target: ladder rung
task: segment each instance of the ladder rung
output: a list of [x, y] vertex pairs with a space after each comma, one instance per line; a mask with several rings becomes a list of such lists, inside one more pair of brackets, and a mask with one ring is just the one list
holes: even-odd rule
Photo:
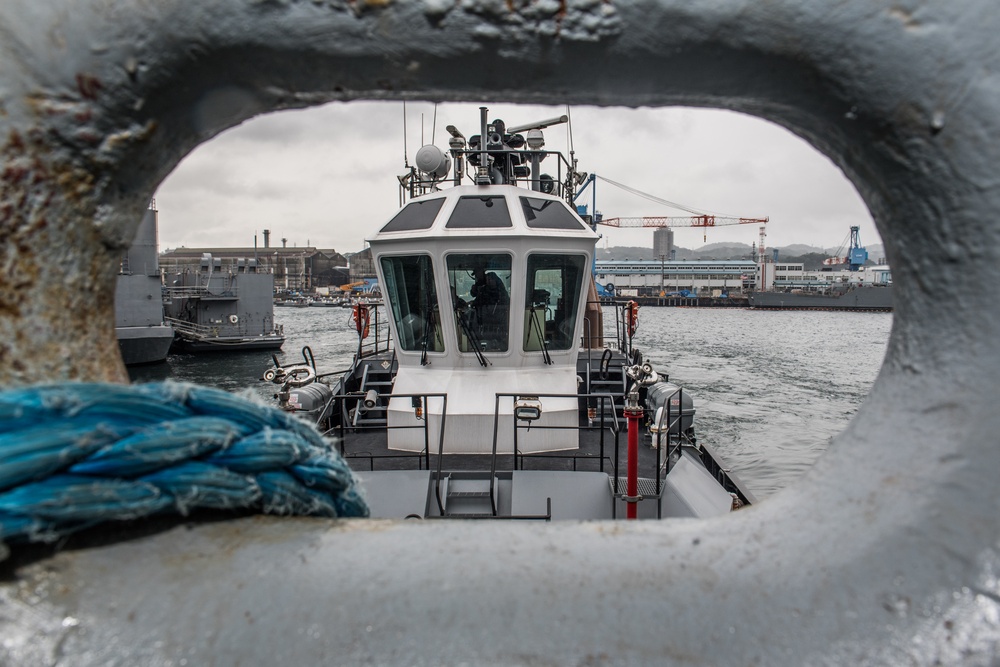
[[449, 490], [448, 495], [449, 498], [489, 498], [491, 494], [489, 491], [455, 491]]

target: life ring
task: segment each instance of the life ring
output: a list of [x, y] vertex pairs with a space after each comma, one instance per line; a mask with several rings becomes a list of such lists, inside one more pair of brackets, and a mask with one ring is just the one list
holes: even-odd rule
[[238, 324], [239, 320], [239, 318], [237, 314], [231, 314], [228, 319], [231, 324]]
[[353, 306], [352, 317], [353, 324], [361, 339], [367, 338], [370, 332], [370, 317], [369, 306], [365, 304], [356, 304]]
[[629, 338], [632, 338], [637, 330], [639, 306], [637, 302], [630, 300], [625, 305], [623, 311], [626, 329], [627, 329]]

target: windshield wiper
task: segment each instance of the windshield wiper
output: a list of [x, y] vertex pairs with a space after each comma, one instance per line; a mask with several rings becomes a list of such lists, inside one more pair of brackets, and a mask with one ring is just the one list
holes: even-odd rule
[[456, 314], [456, 318], [465, 334], [470, 342], [480, 364], [484, 367], [492, 365], [480, 349], [480, 340], [477, 334], [473, 332], [465, 318], [461, 308], [456, 305], [454, 309]]
[[537, 309], [531, 308], [530, 320], [529, 327], [533, 326], [538, 336], [543, 354], [543, 360], [546, 365], [550, 365], [553, 363], [550, 355], [547, 349], [547, 345], [545, 339], [543, 326], [539, 320]]

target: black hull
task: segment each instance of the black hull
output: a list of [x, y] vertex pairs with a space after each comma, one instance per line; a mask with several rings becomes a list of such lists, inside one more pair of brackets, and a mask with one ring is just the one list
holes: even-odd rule
[[164, 326], [154, 327], [116, 327], [116, 333], [123, 362], [127, 366], [146, 365], [164, 362], [174, 339], [174, 333], [171, 327]]
[[171, 347], [172, 351], [187, 353], [212, 352], [236, 352], [260, 350], [277, 350], [281, 348], [286, 338], [280, 336], [258, 337], [222, 337], [210, 339], [191, 339], [178, 335]]

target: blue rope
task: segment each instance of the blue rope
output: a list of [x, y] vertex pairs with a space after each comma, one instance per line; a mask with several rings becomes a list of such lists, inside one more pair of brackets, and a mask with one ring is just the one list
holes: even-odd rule
[[334, 517], [366, 517], [369, 511], [354, 475], [340, 455], [312, 426], [288, 414], [220, 390], [169, 382], [143, 385], [77, 384], [42, 386], [0, 392], [0, 542], [48, 541], [107, 521], [135, 519], [169, 513], [187, 514], [198, 509], [257, 511], [271, 514]]

